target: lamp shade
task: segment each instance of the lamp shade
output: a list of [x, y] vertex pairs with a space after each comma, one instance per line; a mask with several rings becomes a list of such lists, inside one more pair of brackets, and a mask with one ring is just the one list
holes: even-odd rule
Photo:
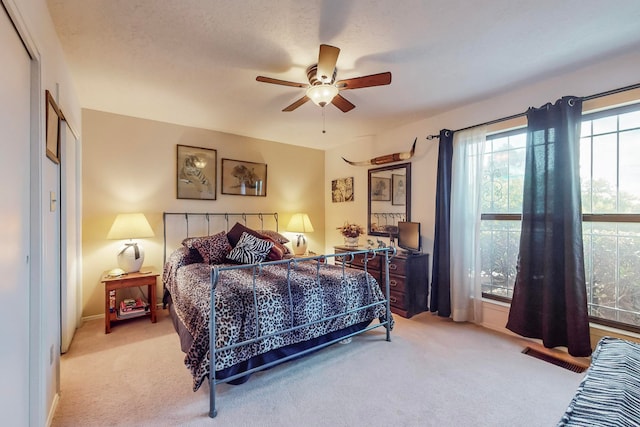
[[295, 213], [291, 218], [289, 222], [287, 227], [287, 231], [292, 232], [298, 233], [313, 232], [314, 230], [308, 215], [305, 213]]
[[[130, 213], [128, 214], [118, 214], [107, 236], [108, 239], [119, 240], [153, 237], [154, 233], [145, 216], [141, 213]], [[139, 271], [144, 261], [144, 250], [141, 244], [133, 242], [125, 242], [119, 249], [117, 255], [118, 266], [126, 273], [130, 273]]]
[[153, 231], [148, 221], [143, 213], [129, 213], [125, 214], [118, 214], [107, 236], [108, 239], [117, 240], [140, 238], [154, 237]]
[[287, 227], [287, 231], [297, 233], [299, 233], [295, 242], [292, 242], [293, 251], [295, 255], [305, 255], [307, 248], [307, 242], [303, 233], [308, 232], [313, 232], [314, 230], [310, 220], [306, 213], [296, 213], [291, 218]]

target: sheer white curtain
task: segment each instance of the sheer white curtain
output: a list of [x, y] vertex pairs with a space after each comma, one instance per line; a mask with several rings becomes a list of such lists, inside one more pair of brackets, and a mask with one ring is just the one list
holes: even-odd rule
[[454, 133], [452, 166], [450, 247], [451, 261], [451, 295], [452, 317], [454, 321], [469, 321], [478, 323], [482, 321], [480, 274], [480, 250], [479, 237], [481, 213], [481, 198], [480, 193], [482, 178], [482, 164], [486, 134], [486, 127], [476, 127], [468, 130]]

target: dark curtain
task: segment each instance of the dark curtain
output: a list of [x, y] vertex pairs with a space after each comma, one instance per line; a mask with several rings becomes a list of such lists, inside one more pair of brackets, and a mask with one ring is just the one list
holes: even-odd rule
[[591, 352], [587, 305], [582, 234], [582, 220], [579, 166], [579, 144], [582, 101], [574, 97], [564, 97], [553, 104], [548, 104], [538, 109], [530, 108], [526, 115], [528, 120], [522, 224], [517, 273], [507, 327], [512, 331], [523, 336], [541, 339], [546, 347], [566, 346], [571, 355], [579, 357], [589, 356]]
[[453, 147], [453, 132], [445, 129], [440, 131], [437, 178], [436, 208], [434, 241], [430, 303], [430, 311], [435, 312], [442, 317], [451, 317], [450, 269], [450, 212], [451, 190], [451, 174]]

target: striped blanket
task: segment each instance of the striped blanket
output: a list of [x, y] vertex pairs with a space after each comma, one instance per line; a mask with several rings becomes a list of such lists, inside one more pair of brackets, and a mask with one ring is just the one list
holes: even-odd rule
[[616, 338], [604, 337], [599, 342], [592, 356], [592, 362], [565, 413], [557, 426], [578, 426], [582, 427], [603, 426], [640, 426], [640, 344]]

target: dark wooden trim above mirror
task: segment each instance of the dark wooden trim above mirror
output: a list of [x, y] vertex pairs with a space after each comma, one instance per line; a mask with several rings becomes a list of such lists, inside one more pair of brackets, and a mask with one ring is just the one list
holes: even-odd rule
[[[369, 169], [368, 174], [368, 213], [367, 234], [377, 236], [386, 236], [397, 234], [396, 225], [398, 221], [410, 221], [411, 205], [411, 162]], [[400, 196], [399, 192], [404, 192], [404, 205]], [[403, 180], [399, 176], [403, 175], [407, 178]]]

